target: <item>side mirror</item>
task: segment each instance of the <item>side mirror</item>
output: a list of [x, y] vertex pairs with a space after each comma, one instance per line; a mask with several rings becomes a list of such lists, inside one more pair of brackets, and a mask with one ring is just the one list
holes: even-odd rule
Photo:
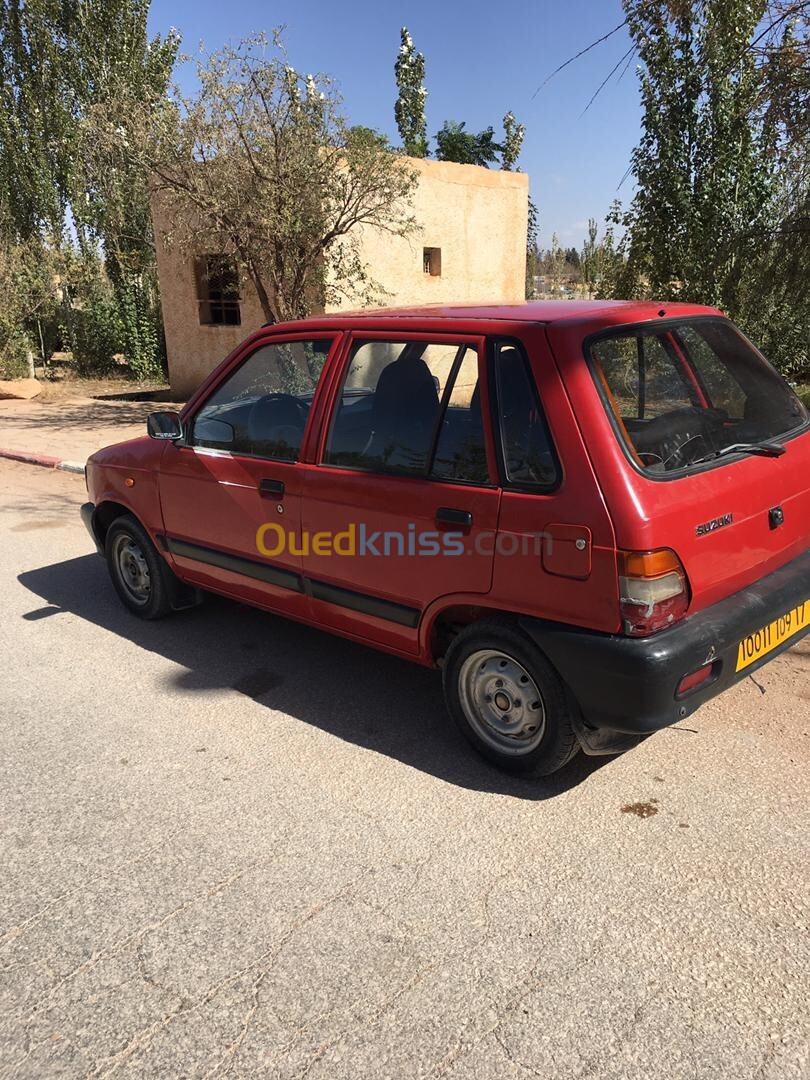
[[147, 430], [150, 437], [159, 440], [175, 441], [183, 437], [182, 423], [179, 413], [172, 411], [162, 411], [150, 414], [147, 418]]

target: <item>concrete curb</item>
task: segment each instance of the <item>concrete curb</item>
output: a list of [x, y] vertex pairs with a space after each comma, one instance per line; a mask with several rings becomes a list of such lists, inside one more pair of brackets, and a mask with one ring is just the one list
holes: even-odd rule
[[52, 469], [57, 469], [83, 475], [85, 470], [84, 464], [80, 462], [73, 462], [47, 455], [4, 449], [0, 448], [0, 458]]

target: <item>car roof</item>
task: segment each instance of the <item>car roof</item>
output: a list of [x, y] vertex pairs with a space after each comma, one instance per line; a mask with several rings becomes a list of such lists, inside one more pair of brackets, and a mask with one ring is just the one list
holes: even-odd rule
[[[591, 323], [603, 321], [606, 326], [656, 318], [701, 315], [723, 315], [717, 309], [695, 305], [662, 301], [608, 300], [534, 300], [520, 303], [488, 304], [433, 304], [409, 307], [369, 309], [342, 311], [310, 317], [303, 320], [307, 326], [337, 328], [356, 325], [367, 322], [377, 324], [417, 319], [432, 321], [452, 320], [466, 323], [496, 321], [550, 324], [557, 323]], [[291, 323], [290, 327], [302, 328], [300, 323]]]

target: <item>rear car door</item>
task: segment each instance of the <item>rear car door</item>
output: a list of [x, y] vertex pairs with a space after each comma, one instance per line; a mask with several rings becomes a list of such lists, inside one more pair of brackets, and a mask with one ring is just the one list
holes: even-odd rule
[[315, 617], [326, 626], [397, 649], [417, 652], [420, 614], [435, 598], [452, 593], [481, 595], [489, 591], [492, 574], [492, 542], [497, 524], [499, 493], [488, 455], [487, 395], [482, 338], [466, 335], [355, 332], [347, 344], [342, 378], [337, 381], [330, 422], [326, 425], [315, 462], [305, 466], [302, 524], [310, 545], [302, 558]]
[[[206, 588], [232, 595], [294, 615], [305, 616], [309, 608], [303, 584], [300, 541], [302, 475], [298, 462], [307, 439], [313, 405], [328, 355], [340, 335], [320, 332], [316, 334], [275, 336], [247, 347], [244, 356], [230, 368], [185, 421], [183, 441], [167, 445], [161, 461], [159, 483], [166, 547], [182, 577]], [[274, 553], [272, 559], [265, 556], [269, 547]]]
[[578, 426], [541, 325], [531, 325], [490, 340], [490, 367], [499, 473], [503, 485], [492, 589], [500, 607], [568, 624], [608, 631], [617, 629], [618, 597], [614, 530]]

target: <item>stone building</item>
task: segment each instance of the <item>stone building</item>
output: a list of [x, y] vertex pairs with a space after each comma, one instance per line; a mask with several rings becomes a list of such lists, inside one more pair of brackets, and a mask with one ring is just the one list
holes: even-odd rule
[[[515, 302], [524, 299], [528, 193], [528, 177], [525, 173], [490, 170], [482, 167], [422, 159], [408, 159], [420, 178], [412, 200], [418, 231], [407, 238], [395, 237], [371, 227], [359, 227], [356, 233], [361, 255], [373, 277], [387, 291], [386, 304], [392, 306], [455, 302]], [[178, 395], [188, 396], [227, 354], [266, 320], [250, 282], [243, 282], [238, 293], [227, 286], [234, 281], [234, 269], [215, 253], [200, 252], [196, 259], [182, 254], [161, 242], [168, 226], [156, 201], [152, 207], [157, 243], [157, 257], [171, 386]]]

